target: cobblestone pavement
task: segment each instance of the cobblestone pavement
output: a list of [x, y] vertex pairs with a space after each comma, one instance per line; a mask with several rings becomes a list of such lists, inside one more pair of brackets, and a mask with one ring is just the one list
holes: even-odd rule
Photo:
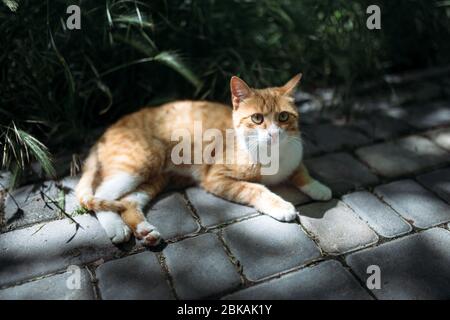
[[[306, 163], [313, 175], [334, 189], [334, 200], [325, 203], [313, 202], [294, 188], [281, 186], [272, 189], [299, 207], [300, 217], [295, 223], [281, 223], [250, 208], [222, 200], [196, 187], [164, 194], [154, 201], [146, 213], [150, 221], [159, 228], [167, 242], [161, 247], [151, 251], [131, 242], [118, 247], [111, 244], [95, 217], [86, 214], [73, 217], [80, 227], [63, 215], [60, 208], [72, 213], [78, 207], [72, 191], [78, 178], [67, 177], [57, 181], [36, 182], [7, 192], [9, 175], [3, 171], [1, 175], [0, 292], [0, 299], [199, 299], [203, 298], [252, 299], [450, 299], [450, 101], [443, 100], [394, 109], [379, 110], [365, 118], [344, 125], [331, 121], [305, 127], [307, 146]], [[373, 274], [369, 266], [379, 267], [380, 288], [368, 289], [367, 282]], [[54, 201], [41, 197], [43, 193]]]

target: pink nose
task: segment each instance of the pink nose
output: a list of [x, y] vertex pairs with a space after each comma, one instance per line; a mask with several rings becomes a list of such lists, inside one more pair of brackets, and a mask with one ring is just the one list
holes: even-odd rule
[[269, 137], [270, 137], [272, 141], [277, 141], [278, 137], [278, 133], [273, 133], [269, 132]]

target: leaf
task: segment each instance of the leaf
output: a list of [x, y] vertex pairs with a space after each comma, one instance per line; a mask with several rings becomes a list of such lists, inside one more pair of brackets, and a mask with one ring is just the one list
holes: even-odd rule
[[19, 2], [15, 0], [2, 0], [2, 1], [12, 12], [16, 12], [19, 6]]
[[150, 21], [145, 19], [142, 19], [142, 17], [129, 15], [122, 15], [112, 18], [112, 22], [120, 23], [124, 23], [126, 25], [133, 25], [138, 26], [144, 28], [153, 28], [154, 24]]
[[19, 129], [15, 128], [15, 130], [22, 143], [25, 147], [27, 151], [29, 150], [32, 155], [41, 165], [43, 169], [47, 174], [51, 176], [55, 176], [55, 171], [52, 163], [50, 154], [46, 146], [39, 141], [31, 135]]
[[179, 73], [186, 79], [195, 86], [198, 91], [203, 85], [201, 80], [186, 66], [182, 60], [176, 53], [172, 52], [164, 51], [155, 56], [154, 60], [162, 63], [166, 65], [175, 71]]

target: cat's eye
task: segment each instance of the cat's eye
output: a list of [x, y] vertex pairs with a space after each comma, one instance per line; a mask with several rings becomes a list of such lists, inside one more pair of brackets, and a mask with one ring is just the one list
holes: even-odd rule
[[264, 117], [263, 115], [259, 113], [256, 113], [251, 116], [251, 120], [256, 124], [260, 124], [264, 121]]
[[287, 112], [282, 111], [284, 112], [279, 113], [278, 118], [279, 122], [286, 122], [289, 118], [289, 113]]

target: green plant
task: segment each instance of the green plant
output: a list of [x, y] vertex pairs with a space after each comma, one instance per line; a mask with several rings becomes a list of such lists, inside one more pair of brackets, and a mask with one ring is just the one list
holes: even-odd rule
[[[304, 87], [339, 85], [351, 94], [354, 84], [390, 71], [399, 71], [449, 62], [450, 26], [446, 2], [412, 0], [378, 1], [382, 11], [382, 30], [369, 31], [365, 26], [367, 15], [365, 10], [372, 1], [322, 0], [121, 0], [74, 1], [70, 0], [34, 1], [28, 0], [3, 0], [0, 4], [0, 32], [2, 39], [0, 55], [0, 121], [3, 165], [18, 172], [33, 158], [41, 162], [48, 173], [52, 172], [46, 146], [52, 151], [88, 144], [96, 128], [104, 127], [122, 115], [146, 105], [155, 105], [173, 99], [195, 98], [229, 101], [228, 80], [234, 74], [242, 76], [253, 86], [279, 85], [299, 70], [304, 73]], [[77, 3], [81, 8], [81, 30], [67, 30], [65, 24], [67, 18], [66, 7]]]

